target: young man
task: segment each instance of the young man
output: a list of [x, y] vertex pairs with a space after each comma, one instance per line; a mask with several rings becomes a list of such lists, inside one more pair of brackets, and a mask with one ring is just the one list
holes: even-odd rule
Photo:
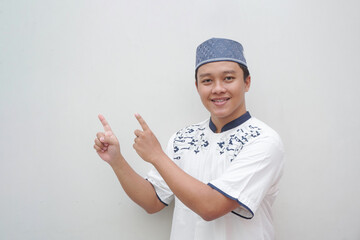
[[143, 130], [135, 130], [134, 148], [142, 159], [152, 164], [153, 168], [145, 179], [140, 176], [130, 167], [121, 154], [118, 141], [104, 117], [99, 115], [105, 131], [97, 134], [94, 147], [101, 158], [111, 165], [123, 188], [130, 198], [150, 213], [159, 212], [175, 198], [175, 205], [171, 235], [172, 240], [194, 239], [199, 240], [225, 240], [240, 239], [253, 240], [257, 239], [265, 240], [274, 239], [271, 207], [278, 193], [278, 184], [283, 170], [283, 146], [278, 134], [264, 123], [252, 117], [246, 109], [245, 94], [249, 89], [251, 81], [241, 43], [227, 39], [213, 38], [204, 42], [197, 48], [196, 63], [196, 87], [202, 102], [210, 114], [210, 118], [200, 123], [189, 126], [175, 133], [170, 139], [165, 153], [155, 136], [140, 115], [135, 115]]

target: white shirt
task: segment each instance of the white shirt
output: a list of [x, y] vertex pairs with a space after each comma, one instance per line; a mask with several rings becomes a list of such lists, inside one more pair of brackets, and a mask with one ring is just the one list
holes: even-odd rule
[[[252, 118], [248, 112], [239, 118], [225, 125], [220, 133], [215, 133], [216, 128], [210, 119], [187, 127], [174, 134], [169, 141], [167, 149], [168, 156], [185, 172], [230, 198], [238, 201], [239, 207], [233, 211], [213, 221], [205, 221], [186, 206], [175, 196], [175, 206], [172, 225], [171, 240], [231, 240], [235, 239], [258, 240], [267, 240], [275, 238], [271, 207], [278, 193], [278, 184], [282, 174], [283, 166], [283, 146], [279, 135], [264, 123], [254, 118]], [[154, 167], [148, 174], [147, 180], [152, 183], [160, 200], [167, 205], [173, 200], [174, 194]]]

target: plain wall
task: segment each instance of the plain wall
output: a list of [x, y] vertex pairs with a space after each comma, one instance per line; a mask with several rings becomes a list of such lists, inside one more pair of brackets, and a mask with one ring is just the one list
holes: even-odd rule
[[156, 215], [148, 215], [125, 195], [110, 167], [98, 157], [93, 148], [93, 141], [97, 132], [103, 129], [96, 116], [100, 113], [105, 115], [119, 139], [123, 153], [134, 169], [144, 176], [151, 166], [141, 160], [132, 148], [134, 130], [139, 127], [133, 114], [141, 113], [164, 147], [171, 134], [189, 124], [201, 121], [210, 117], [201, 104], [194, 85], [195, 47], [209, 37], [223, 37], [235, 39], [243, 43], [252, 79], [252, 85], [247, 97], [247, 106], [252, 115], [272, 126], [282, 137], [286, 150], [286, 166], [274, 212], [278, 240], [326, 239], [331, 240], [360, 239], [360, 126], [359, 95], [360, 55], [360, 1], [341, 0], [207, 1], [145, 1], [106, 0], [102, 1], [0, 0], [0, 239], [169, 239], [171, 225], [172, 205]]

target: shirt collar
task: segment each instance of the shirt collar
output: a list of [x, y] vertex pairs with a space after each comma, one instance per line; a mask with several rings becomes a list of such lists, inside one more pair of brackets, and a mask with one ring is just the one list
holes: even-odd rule
[[[248, 111], [236, 119], [224, 125], [222, 129], [221, 128], [221, 132], [225, 132], [226, 131], [234, 128], [240, 125], [250, 119], [251, 117], [250, 113]], [[216, 131], [216, 127], [214, 123], [212, 121], [210, 117], [209, 125], [210, 129], [215, 133]]]

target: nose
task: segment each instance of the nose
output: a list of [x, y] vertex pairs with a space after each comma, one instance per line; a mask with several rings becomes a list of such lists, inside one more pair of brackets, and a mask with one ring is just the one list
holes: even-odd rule
[[218, 94], [226, 92], [226, 89], [222, 81], [215, 81], [213, 85], [212, 92], [214, 94]]

